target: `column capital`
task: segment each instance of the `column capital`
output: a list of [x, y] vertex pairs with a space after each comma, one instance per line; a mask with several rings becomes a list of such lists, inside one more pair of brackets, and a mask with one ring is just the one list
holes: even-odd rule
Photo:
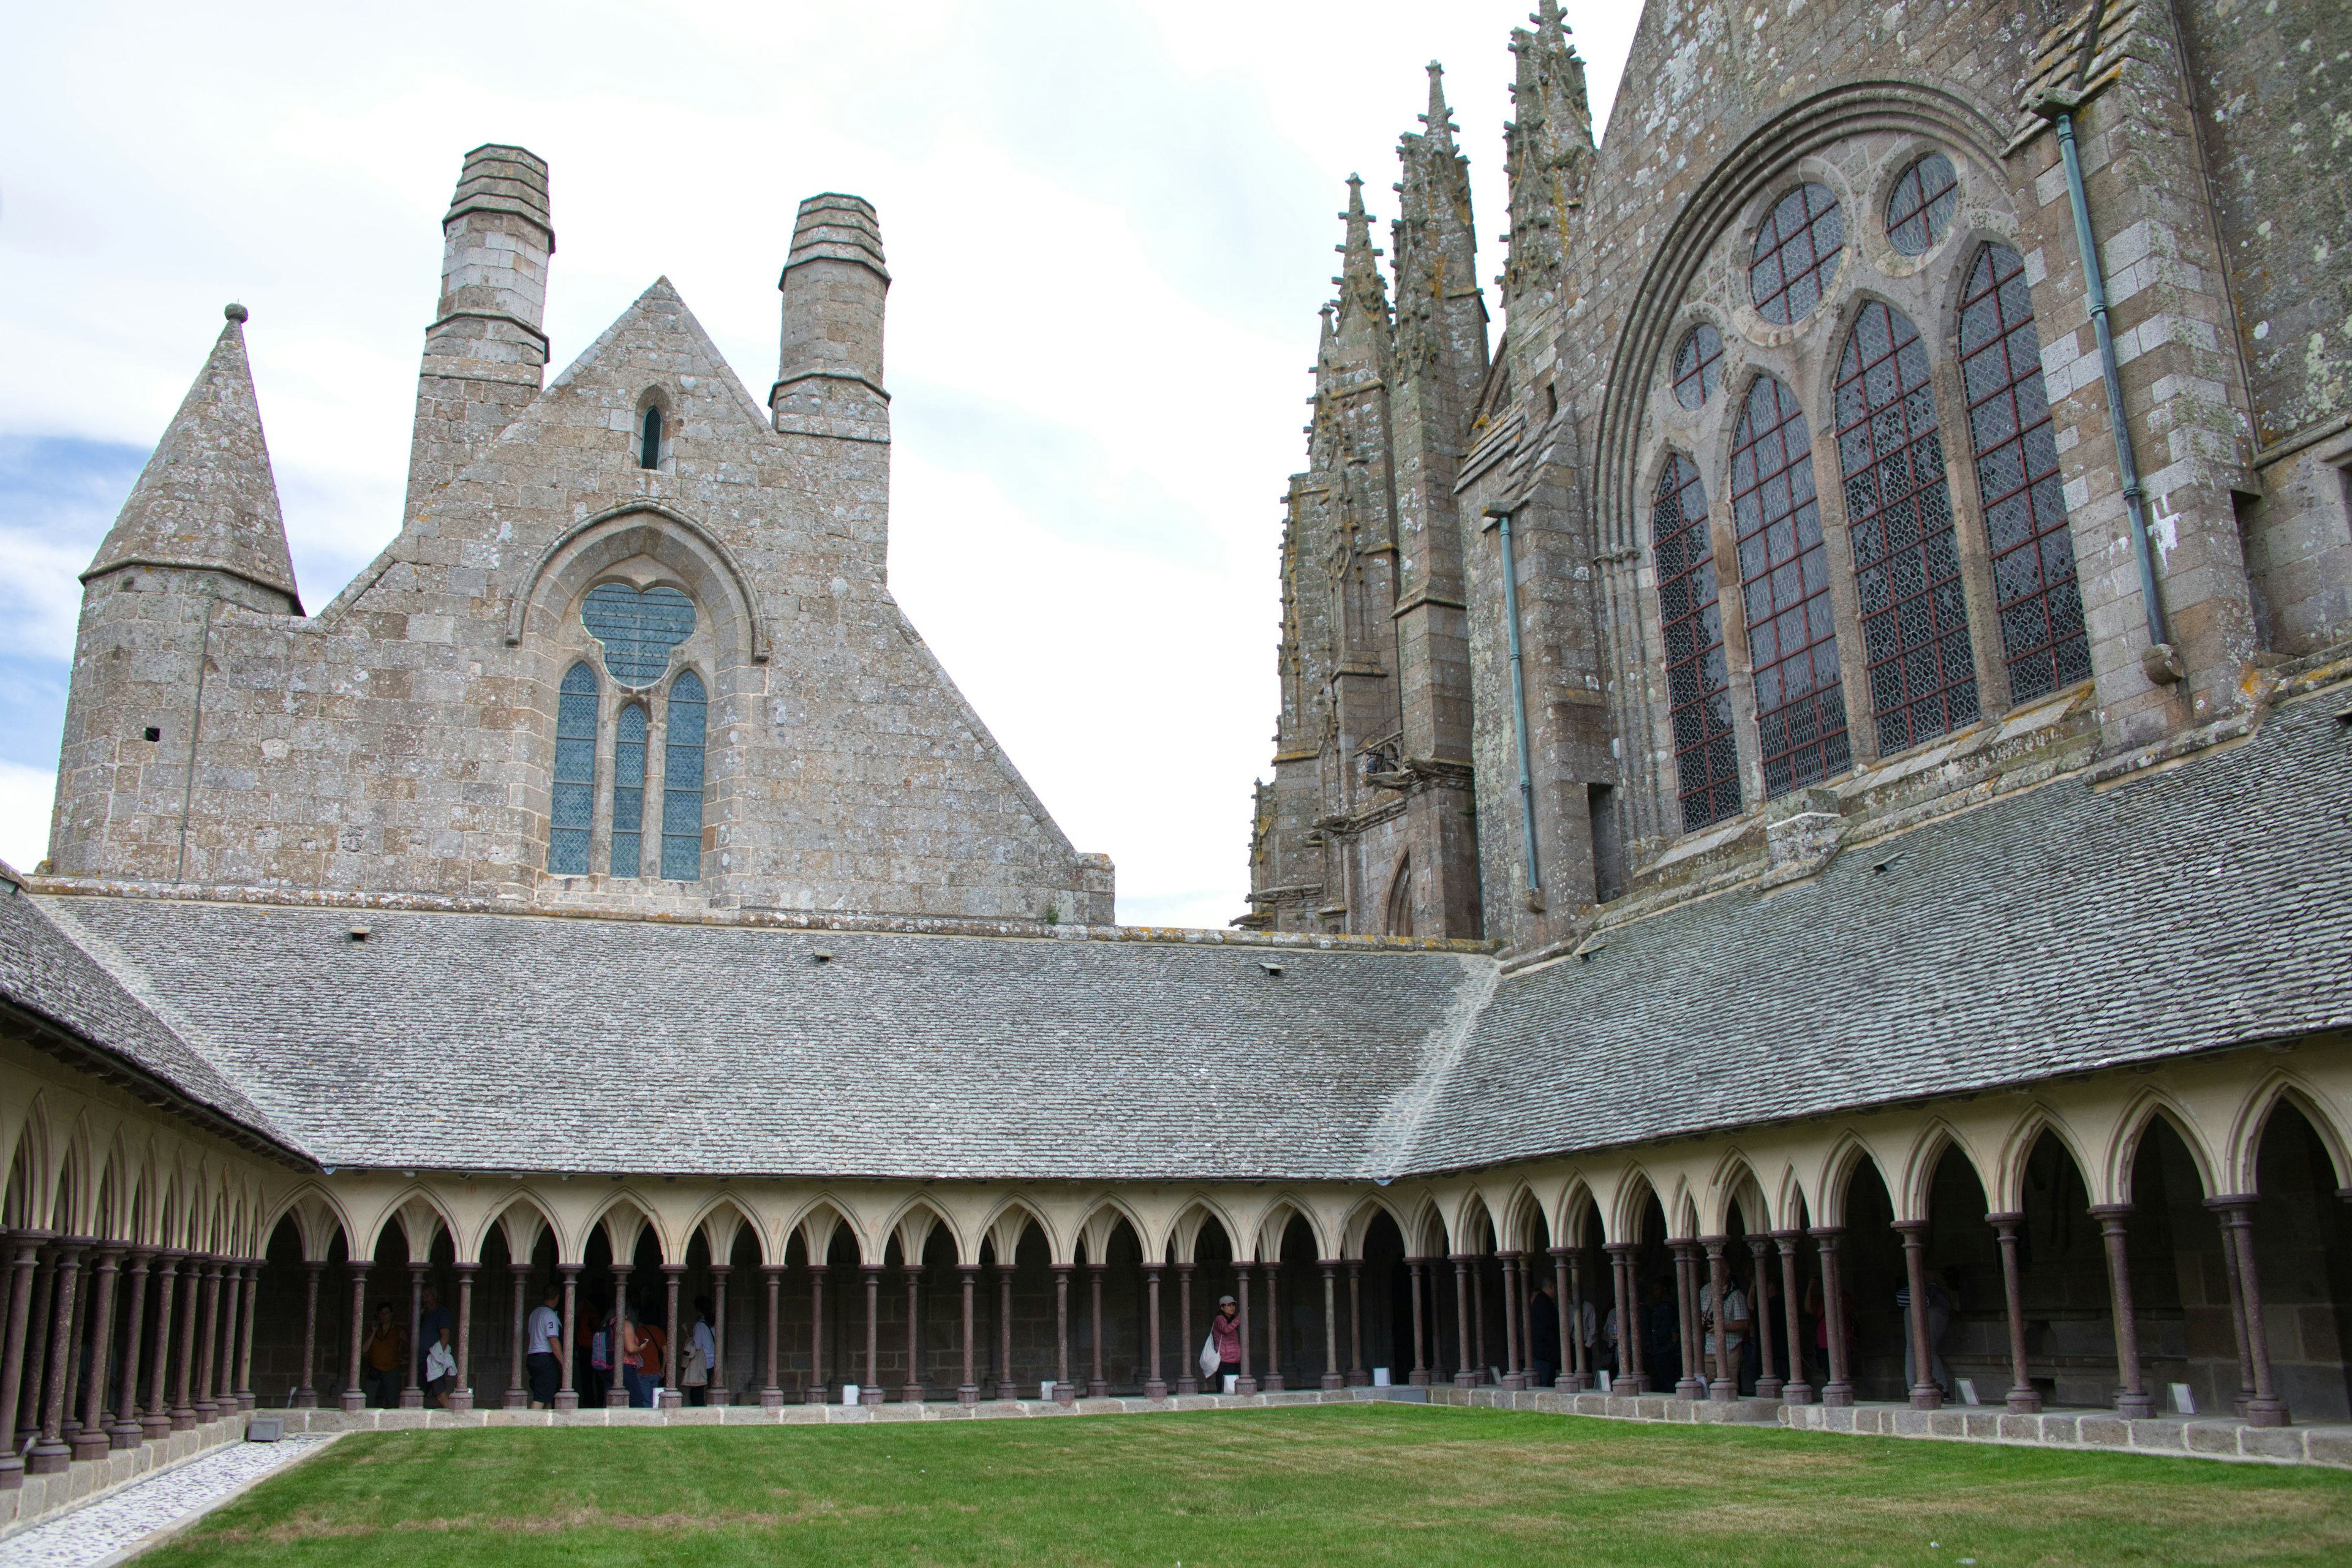
[[2134, 1212], [2134, 1205], [2127, 1203], [2088, 1205], [2087, 1214], [2102, 1222], [2103, 1226], [2119, 1226], [2124, 1220]]
[[1832, 1244], [1845, 1234], [1845, 1226], [1818, 1226], [1811, 1227], [1808, 1232], [1814, 1239], [1826, 1245]]
[[2003, 1226], [2012, 1226], [2022, 1224], [2026, 1215], [2021, 1211], [1988, 1212], [1985, 1217], [1987, 1222], [1998, 1229]]
[[2236, 1194], [2211, 1196], [2203, 1199], [2203, 1207], [2218, 1213], [2228, 1213], [2251, 1209], [2259, 1200], [2259, 1194]]
[[1602, 1243], [1602, 1250], [1621, 1259], [1629, 1258], [1640, 1250], [1640, 1242], [1615, 1241]]
[[1892, 1227], [1905, 1237], [1906, 1244], [1916, 1241], [1923, 1242], [1932, 1223], [1926, 1219], [1912, 1219], [1892, 1221]]

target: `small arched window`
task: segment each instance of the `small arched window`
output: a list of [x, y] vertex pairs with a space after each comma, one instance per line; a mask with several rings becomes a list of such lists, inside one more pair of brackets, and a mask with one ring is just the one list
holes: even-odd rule
[[1809, 182], [1786, 194], [1766, 216], [1754, 242], [1750, 269], [1751, 300], [1765, 321], [1784, 325], [1804, 319], [1818, 306], [1839, 269], [1844, 243], [1843, 212], [1837, 197], [1826, 185]]
[[1897, 251], [1907, 256], [1924, 255], [1948, 233], [1958, 197], [1958, 175], [1950, 160], [1941, 153], [1929, 153], [1912, 164], [1897, 181], [1888, 198], [1886, 218], [1889, 239]]
[[1825, 552], [1811, 453], [1809, 426], [1793, 393], [1777, 379], [1764, 375], [1751, 387], [1734, 433], [1731, 492], [1767, 795], [1772, 797], [1847, 769], [1850, 751]]
[[1696, 410], [1702, 406], [1717, 387], [1724, 345], [1719, 332], [1711, 323], [1700, 322], [1686, 334], [1677, 349], [1674, 363], [1674, 391], [1677, 401], [1685, 409]]
[[1875, 300], [1865, 305], [1845, 342], [1835, 395], [1838, 440], [1873, 712], [1881, 753], [1899, 752], [1978, 719], [1979, 707], [1956, 536], [1926, 348], [1911, 321]]
[[557, 875], [588, 875], [593, 826], [594, 773], [598, 723], [599, 687], [593, 668], [584, 661], [574, 664], [562, 680], [559, 695], [548, 869]]
[[697, 880], [700, 871], [707, 721], [707, 689], [693, 670], [686, 670], [672, 684], [667, 715], [661, 831], [661, 876], [667, 879]]
[[642, 420], [639, 467], [646, 469], [657, 469], [661, 464], [664, 423], [662, 412], [657, 405], [648, 405]]
[[617, 722], [613, 789], [613, 823], [610, 871], [615, 877], [639, 877], [642, 873], [642, 825], [647, 749], [647, 716], [644, 706], [633, 702], [622, 710]]
[[2092, 669], [2030, 293], [2021, 256], [2005, 245], [1987, 244], [1971, 267], [1961, 306], [1959, 339], [1973, 453], [1985, 518], [2012, 701], [2041, 696], [2086, 678]]
[[1685, 832], [1737, 814], [1741, 806], [1737, 750], [1733, 732], [1717, 580], [1712, 558], [1711, 527], [1701, 477], [1689, 457], [1671, 454], [1654, 497], [1653, 528], [1673, 737]]

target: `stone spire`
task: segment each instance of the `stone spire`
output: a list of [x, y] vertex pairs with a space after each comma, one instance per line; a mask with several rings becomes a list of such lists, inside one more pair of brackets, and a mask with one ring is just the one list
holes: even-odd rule
[[1401, 215], [1393, 227], [1397, 289], [1397, 362], [1402, 377], [1436, 374], [1460, 388], [1474, 390], [1484, 378], [1487, 362], [1486, 316], [1475, 273], [1475, 237], [1467, 161], [1456, 149], [1450, 112], [1444, 95], [1442, 65], [1429, 64], [1429, 106], [1423, 133], [1402, 136], [1399, 150], [1403, 177], [1397, 186]]
[[1370, 221], [1362, 201], [1362, 179], [1352, 173], [1348, 180], [1349, 197], [1348, 209], [1339, 216], [1346, 222], [1346, 242], [1336, 247], [1344, 258], [1342, 274], [1332, 281], [1339, 287], [1338, 334], [1343, 344], [1360, 341], [1367, 329], [1375, 329], [1384, 335], [1389, 324], [1389, 308], [1379, 262], [1383, 253], [1370, 244]]
[[299, 598], [244, 341], [245, 306], [229, 304], [226, 321], [206, 363], [158, 444], [82, 582], [132, 565], [222, 571], [286, 595], [299, 615]]
[[1580, 207], [1593, 145], [1584, 66], [1572, 46], [1556, 0], [1540, 0], [1533, 29], [1515, 29], [1510, 46], [1517, 58], [1517, 79], [1512, 90], [1517, 120], [1506, 128], [1507, 169], [1511, 195], [1511, 228], [1503, 282], [1506, 309], [1516, 310], [1522, 300], [1551, 304], [1563, 275], [1570, 215]]

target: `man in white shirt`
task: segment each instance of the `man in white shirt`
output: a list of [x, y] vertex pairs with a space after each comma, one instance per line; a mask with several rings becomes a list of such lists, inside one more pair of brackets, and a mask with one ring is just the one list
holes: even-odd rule
[[541, 1304], [533, 1310], [526, 1322], [526, 1364], [531, 1408], [551, 1409], [560, 1384], [561, 1356], [563, 1337], [562, 1319], [556, 1309], [562, 1296], [560, 1286], [551, 1282], [542, 1295]]

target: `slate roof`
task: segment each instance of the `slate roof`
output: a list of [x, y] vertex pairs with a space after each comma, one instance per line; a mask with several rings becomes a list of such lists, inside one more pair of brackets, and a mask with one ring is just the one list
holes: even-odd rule
[[1685, 905], [1607, 933], [1599, 951], [1504, 980], [1423, 1121], [1407, 1163], [1424, 1173], [1959, 1092], [2331, 1028], [2352, 1028], [2352, 731], [2340, 687], [2281, 710], [2245, 744], [2095, 790], [2076, 776], [1841, 855], [1822, 876], [1762, 895], [1749, 888]]
[[1482, 954], [838, 931], [371, 909], [357, 943], [352, 910], [0, 891], [0, 999], [50, 1020], [209, 1108], [331, 1165], [935, 1179], [1350, 1179], [1443, 1171], [1969, 1091], [2352, 1025], [2352, 734], [2341, 686], [2281, 710], [2244, 743], [2095, 788], [2078, 775], [1843, 854], [1819, 877], [1767, 893], [1738, 889], [1612, 928], [1591, 953], [1506, 977]]

